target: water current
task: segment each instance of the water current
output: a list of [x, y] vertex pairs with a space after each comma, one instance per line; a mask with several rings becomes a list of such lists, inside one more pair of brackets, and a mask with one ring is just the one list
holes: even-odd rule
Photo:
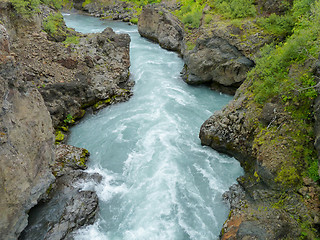
[[96, 114], [87, 116], [80, 124], [72, 128], [69, 144], [88, 149], [92, 153], [88, 171], [101, 173], [104, 177], [101, 184], [83, 183], [84, 189], [94, 188], [98, 194], [100, 202], [99, 218], [95, 224], [77, 231], [75, 238], [79, 240], [93, 239], [98, 240], [160, 240], [217, 239], [223, 223], [228, 216], [228, 206], [222, 201], [222, 195], [243, 171], [235, 159], [218, 153], [210, 148], [201, 146], [198, 135], [201, 124], [215, 111], [220, 109], [231, 100], [230, 96], [211, 91], [205, 87], [192, 87], [183, 82], [180, 76], [184, 61], [175, 53], [161, 49], [158, 45], [140, 37], [136, 27], [120, 22], [103, 21], [92, 17], [66, 13], [65, 18], [67, 25], [83, 33], [98, 32], [109, 26], [119, 33], [128, 33], [131, 37], [130, 53], [131, 57], [131, 77], [136, 82], [133, 97], [127, 102], [109, 106]]

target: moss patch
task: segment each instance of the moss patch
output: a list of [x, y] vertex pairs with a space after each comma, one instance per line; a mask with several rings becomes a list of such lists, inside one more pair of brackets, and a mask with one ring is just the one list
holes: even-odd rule
[[65, 136], [62, 132], [58, 130], [57, 132], [56, 130], [55, 137], [55, 143], [58, 144], [64, 140]]

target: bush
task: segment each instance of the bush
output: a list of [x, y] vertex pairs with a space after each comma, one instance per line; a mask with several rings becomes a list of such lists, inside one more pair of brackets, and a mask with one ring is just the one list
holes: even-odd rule
[[10, 0], [18, 14], [20, 14], [22, 17], [27, 18], [31, 16], [39, 11], [38, 7], [40, 4], [41, 3], [51, 6], [57, 9], [59, 9], [61, 8], [63, 4], [63, 0]]
[[82, 7], [84, 7], [92, 2], [91, 0], [86, 0], [82, 3]]
[[201, 2], [196, 2], [192, 0], [185, 0], [181, 2], [183, 4], [182, 5], [181, 9], [175, 12], [175, 16], [176, 14], [180, 20], [187, 26], [193, 28], [198, 28], [200, 25], [201, 19], [202, 17], [202, 13], [204, 6]]
[[30, 17], [33, 13], [38, 11], [38, 7], [40, 3], [40, 0], [11, 0], [11, 2], [13, 5], [18, 14], [19, 14], [23, 17]]
[[256, 16], [256, 9], [253, 3], [254, 3], [253, 0], [215, 0], [214, 2], [214, 6], [218, 11], [218, 12], [222, 14], [227, 18], [235, 19], [236, 18], [240, 18], [251, 17]]
[[213, 17], [211, 14], [206, 14], [204, 18], [205, 23], [208, 24], [212, 21]]
[[188, 25], [193, 28], [198, 28], [200, 25], [200, 23], [202, 15], [202, 11], [198, 9], [197, 9], [190, 12], [183, 16], [182, 21], [185, 25]]
[[50, 34], [54, 34], [57, 30], [59, 26], [63, 23], [63, 16], [59, 13], [53, 15], [51, 14], [45, 19], [43, 23], [43, 27], [44, 31], [45, 31]]
[[[312, 11], [307, 13], [299, 18], [295, 25], [292, 36], [288, 37], [285, 43], [274, 46], [270, 45], [263, 48], [261, 52], [261, 57], [256, 62], [256, 67], [247, 75], [250, 79], [254, 80], [252, 88], [255, 95], [255, 100], [259, 103], [263, 103], [280, 93], [286, 99], [295, 99], [297, 102], [315, 98], [316, 93], [315, 89], [311, 87], [316, 84], [309, 69], [304, 66], [308, 63], [309, 67], [311, 61], [315, 61], [318, 57], [320, 50], [319, 41], [320, 26], [318, 23], [320, 19], [320, 4], [318, 0], [311, 8]], [[293, 80], [288, 71], [296, 72]]]
[[75, 44], [75, 45], [79, 44], [79, 37], [77, 36], [68, 36], [64, 42], [63, 42], [67, 48], [70, 44]]
[[262, 27], [271, 33], [282, 37], [285, 37], [292, 34], [293, 29], [295, 22], [293, 16], [289, 14], [284, 15], [280, 16], [275, 14], [271, 14], [269, 17], [265, 18], [261, 18], [257, 20], [258, 25]]
[[129, 20], [131, 21], [130, 22], [133, 24], [137, 24], [138, 22], [138, 18], [133, 18]]

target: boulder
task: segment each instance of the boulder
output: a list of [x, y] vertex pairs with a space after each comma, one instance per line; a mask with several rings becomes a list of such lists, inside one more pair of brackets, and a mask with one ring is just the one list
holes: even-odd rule
[[153, 41], [158, 42], [160, 46], [166, 49], [181, 52], [182, 48], [182, 44], [184, 33], [184, 28], [182, 23], [177, 18], [164, 8], [158, 6], [152, 5], [146, 5], [142, 10], [138, 23], [138, 30], [140, 35]]
[[215, 36], [211, 38], [201, 39], [198, 40], [195, 48], [184, 56], [185, 64], [183, 72], [183, 78], [188, 84], [216, 83], [229, 87], [239, 87], [246, 77], [246, 73], [254, 66], [254, 62], [246, 57], [235, 47], [231, 45], [224, 39]]

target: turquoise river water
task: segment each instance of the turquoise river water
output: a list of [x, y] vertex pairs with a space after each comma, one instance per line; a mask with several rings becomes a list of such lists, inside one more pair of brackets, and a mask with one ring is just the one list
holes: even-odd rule
[[72, 128], [69, 144], [88, 149], [92, 153], [88, 172], [98, 172], [104, 177], [101, 184], [81, 183], [84, 189], [96, 189], [100, 202], [100, 209], [97, 222], [76, 232], [75, 239], [82, 240], [189, 240], [216, 239], [228, 214], [228, 205], [222, 201], [222, 195], [236, 180], [243, 172], [237, 160], [200, 145], [198, 135], [201, 124], [215, 111], [220, 109], [231, 100], [230, 96], [211, 91], [205, 87], [192, 87], [183, 82], [180, 76], [184, 61], [175, 53], [161, 49], [158, 45], [140, 37], [136, 26], [131, 26], [125, 23], [103, 21], [92, 17], [73, 14], [64, 14], [67, 25], [83, 33], [100, 32], [107, 26], [112, 27], [116, 32], [127, 33], [131, 35], [131, 76], [136, 83], [133, 97], [127, 102], [109, 106], [96, 114], [87, 116], [81, 123]]

